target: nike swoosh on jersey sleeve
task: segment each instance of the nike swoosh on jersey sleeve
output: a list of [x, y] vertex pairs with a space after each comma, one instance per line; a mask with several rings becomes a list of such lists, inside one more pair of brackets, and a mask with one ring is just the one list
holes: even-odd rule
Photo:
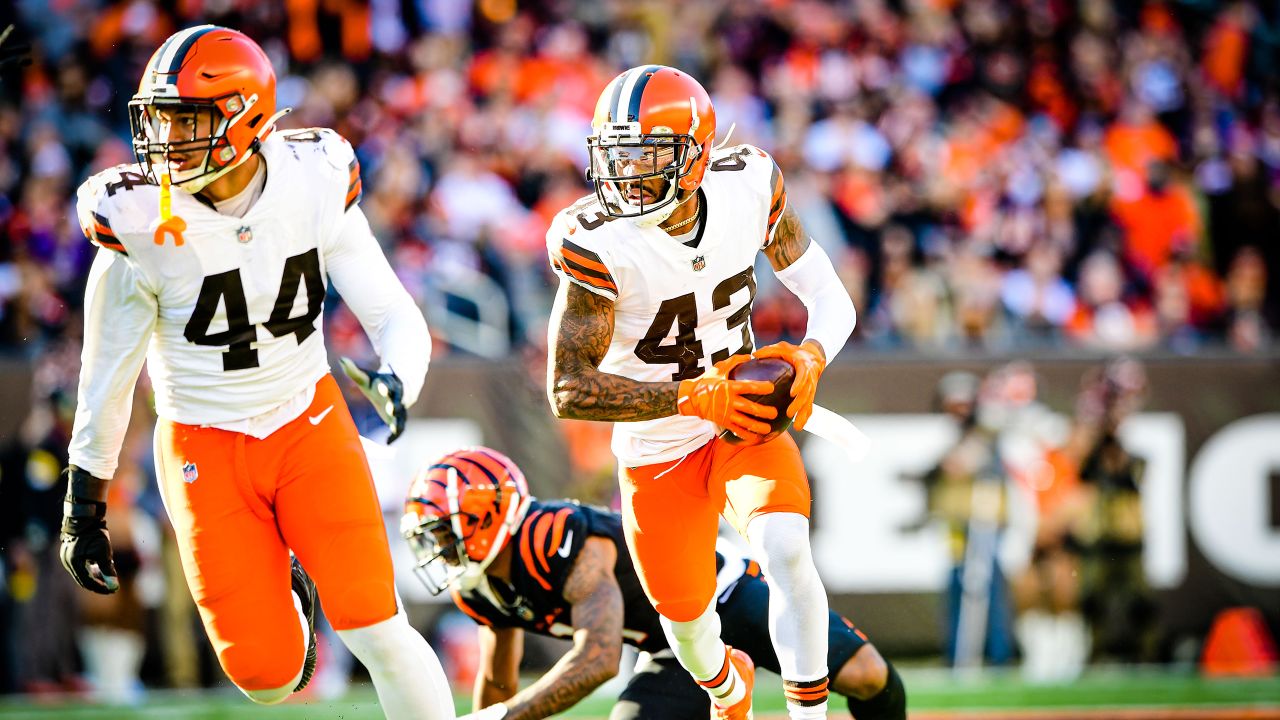
[[575, 521], [573, 507], [562, 507], [554, 510], [550, 509], [538, 511], [534, 517], [527, 518], [522, 529], [521, 560], [530, 576], [545, 590], [559, 592], [572, 568], [576, 555], [571, 547], [569, 553], [563, 555], [559, 552], [566, 539], [573, 539], [583, 534], [574, 530], [574, 526], [582, 524], [580, 520]]

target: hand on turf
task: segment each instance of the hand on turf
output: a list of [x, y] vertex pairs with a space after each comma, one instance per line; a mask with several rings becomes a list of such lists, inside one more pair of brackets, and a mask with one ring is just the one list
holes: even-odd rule
[[403, 402], [403, 383], [393, 372], [382, 373], [362, 368], [348, 358], [344, 357], [340, 359], [341, 366], [347, 376], [353, 380], [361, 391], [369, 400], [379, 415], [390, 429], [388, 444], [395, 441], [403, 432], [407, 419], [407, 410]]
[[812, 412], [817, 383], [826, 365], [825, 353], [817, 342], [809, 340], [798, 346], [785, 342], [781, 342], [761, 348], [754, 353], [755, 358], [780, 358], [791, 364], [795, 370], [795, 378], [792, 384], [790, 393], [793, 399], [787, 410], [787, 415], [793, 418], [793, 424], [797, 430], [803, 430]]
[[62, 565], [81, 587], [100, 594], [112, 594], [120, 588], [105, 520], [105, 502], [107, 481], [95, 477], [75, 466], [70, 466], [66, 472], [68, 479], [68, 489], [64, 504], [64, 513], [61, 531], [59, 555]]
[[766, 420], [771, 420], [777, 416], [776, 409], [747, 399], [744, 395], [765, 394], [773, 391], [773, 383], [766, 381], [743, 381], [727, 379], [731, 370], [751, 358], [747, 354], [733, 356], [714, 365], [700, 377], [681, 381], [679, 388], [677, 406], [679, 415], [695, 416], [710, 420], [748, 442], [758, 441], [771, 430]]

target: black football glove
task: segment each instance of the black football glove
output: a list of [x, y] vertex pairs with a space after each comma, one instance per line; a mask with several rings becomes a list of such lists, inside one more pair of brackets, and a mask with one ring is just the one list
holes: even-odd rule
[[351, 378], [370, 401], [377, 412], [390, 429], [388, 444], [395, 441], [404, 430], [407, 418], [407, 410], [403, 401], [403, 382], [393, 373], [382, 373], [362, 368], [348, 358], [344, 357], [339, 360], [343, 370]]
[[118, 577], [114, 562], [105, 520], [107, 486], [108, 481], [95, 477], [73, 465], [67, 469], [68, 485], [61, 532], [60, 560], [63, 566], [81, 587], [100, 594], [111, 594], [119, 589]]
[[9, 40], [15, 28], [11, 23], [0, 34], [0, 72], [8, 66], [19, 68], [32, 63], [30, 45], [16, 43]]

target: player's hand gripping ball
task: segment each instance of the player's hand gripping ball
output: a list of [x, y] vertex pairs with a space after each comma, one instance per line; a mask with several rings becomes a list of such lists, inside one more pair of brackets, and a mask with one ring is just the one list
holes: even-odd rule
[[770, 429], [768, 433], [758, 439], [745, 440], [727, 429], [722, 435], [725, 440], [733, 444], [756, 444], [766, 442], [775, 438], [787, 430], [792, 425], [792, 418], [787, 415], [786, 411], [791, 402], [791, 387], [795, 377], [795, 369], [789, 362], [778, 358], [753, 358], [734, 367], [729, 373], [728, 377], [733, 380], [767, 381], [773, 383], [773, 391], [766, 394], [749, 395], [743, 396], [755, 402], [777, 409], [777, 415], [769, 421]]

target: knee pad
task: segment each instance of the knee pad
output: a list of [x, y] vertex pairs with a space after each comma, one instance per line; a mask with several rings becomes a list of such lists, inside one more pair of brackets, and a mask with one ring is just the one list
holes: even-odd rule
[[397, 610], [395, 590], [392, 584], [357, 582], [347, 587], [339, 588], [336, 594], [331, 587], [327, 595], [322, 593], [321, 599], [326, 617], [335, 630], [347, 630], [371, 626], [394, 616]]
[[710, 602], [710, 598], [685, 598], [672, 601], [660, 601], [655, 604], [655, 608], [662, 617], [679, 624], [690, 623], [701, 617], [706, 610]]
[[300, 648], [289, 649], [263, 643], [235, 643], [219, 652], [219, 662], [228, 678], [247, 696], [256, 703], [271, 704], [280, 702], [290, 694], [302, 676], [303, 654]]

